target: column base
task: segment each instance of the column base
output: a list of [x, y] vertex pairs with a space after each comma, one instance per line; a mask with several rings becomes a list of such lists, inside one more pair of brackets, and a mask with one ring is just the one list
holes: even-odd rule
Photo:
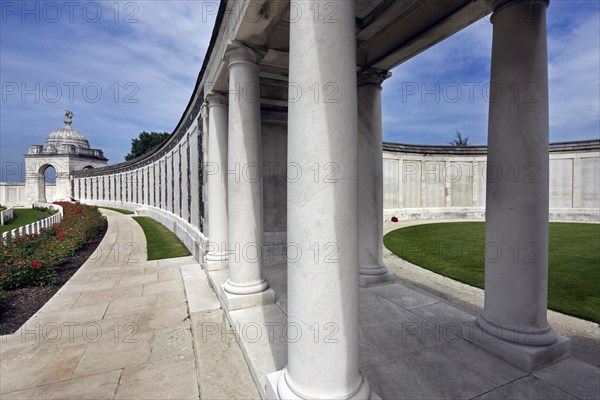
[[[266, 390], [266, 400], [302, 400], [302, 398], [296, 395], [287, 385], [282, 375], [284, 372], [280, 370], [267, 375], [265, 388]], [[381, 398], [370, 390], [370, 385], [364, 379], [363, 384], [357, 393], [347, 400], [381, 400]]]
[[216, 260], [209, 260], [208, 257], [205, 263], [207, 271], [215, 271], [220, 270], [227, 269], [228, 265], [228, 260], [224, 261]]
[[375, 275], [371, 275], [363, 274], [359, 273], [358, 282], [359, 282], [359, 286], [365, 288], [376, 285], [395, 283], [397, 278], [396, 274], [388, 271], [387, 273]]
[[512, 342], [499, 338], [484, 330], [476, 323], [473, 326], [473, 343], [484, 350], [512, 364], [529, 372], [548, 366], [567, 358], [571, 355], [571, 342], [570, 338], [556, 334], [557, 338], [555, 342], [547, 345], [539, 346], [520, 344]]
[[207, 261], [216, 262], [223, 262], [227, 263], [228, 261], [228, 256], [227, 254], [215, 253], [209, 253], [206, 255], [206, 259]]
[[272, 287], [257, 293], [245, 294], [234, 294], [227, 291], [226, 288], [227, 283], [223, 283], [221, 287], [222, 300], [226, 308], [230, 311], [249, 308], [271, 304], [275, 303], [276, 296]]

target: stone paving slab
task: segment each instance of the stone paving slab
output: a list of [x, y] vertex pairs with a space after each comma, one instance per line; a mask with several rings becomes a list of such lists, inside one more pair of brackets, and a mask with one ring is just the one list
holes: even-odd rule
[[199, 398], [199, 390], [195, 372], [195, 363], [193, 359], [188, 360], [169, 360], [133, 366], [124, 369], [122, 373], [121, 380], [117, 389], [115, 399], [137, 399], [141, 400], [154, 399], [173, 399], [190, 400]]
[[[238, 335], [238, 339], [246, 360], [250, 360], [252, 366], [251, 370], [255, 382], [266, 382], [266, 378], [269, 373], [282, 369], [287, 364], [287, 343], [282, 334], [287, 321], [287, 316], [278, 305], [272, 304], [261, 307], [256, 307], [246, 310], [238, 310], [229, 312], [231, 319], [235, 321], [234, 325]], [[264, 385], [258, 385], [261, 396], [265, 398]]]
[[184, 280], [188, 306], [190, 313], [202, 312], [203, 311], [218, 309], [220, 304], [216, 296], [207, 296], [206, 293], [212, 293], [212, 289], [205, 274], [197, 264], [190, 265], [185, 265], [181, 267], [181, 274]]
[[234, 333], [221, 308], [193, 313], [192, 320], [199, 378], [201, 390], [200, 397], [204, 399], [224, 400], [235, 399], [261, 399]]
[[45, 399], [50, 400], [79, 400], [83, 399], [106, 400], [113, 399], [116, 389], [121, 377], [121, 370], [117, 369], [112, 371], [84, 377], [57, 382], [28, 389], [13, 392], [2, 395], [2, 399], [11, 400]]
[[509, 383], [475, 398], [474, 400], [504, 400], [527, 399], [564, 400], [576, 400], [577, 398], [533, 376], [526, 376]]
[[393, 359], [367, 367], [363, 371], [369, 380], [374, 391], [383, 399], [469, 399], [510, 382], [528, 374], [523, 371], [462, 340], [455, 342], [447, 342]]
[[48, 350], [38, 350], [30, 353], [26, 348], [20, 348], [18, 352], [6, 353], [1, 353], [0, 374], [1, 378], [0, 383], [0, 393], [6, 393], [14, 391], [66, 380], [70, 379], [86, 349], [87, 345], [80, 345]]
[[575, 358], [569, 358], [534, 373], [535, 376], [581, 399], [600, 399], [600, 370], [597, 368]]

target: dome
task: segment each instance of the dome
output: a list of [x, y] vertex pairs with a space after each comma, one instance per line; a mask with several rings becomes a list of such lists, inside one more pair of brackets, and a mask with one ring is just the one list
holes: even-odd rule
[[73, 113], [67, 111], [64, 119], [65, 127], [57, 129], [51, 132], [48, 136], [45, 143], [44, 148], [60, 148], [64, 145], [72, 145], [82, 149], [90, 149], [90, 145], [84, 134], [72, 128], [72, 121]]
[[45, 142], [45, 146], [53, 145], [54, 147], [58, 147], [62, 145], [73, 145], [82, 148], [89, 149], [90, 145], [88, 141], [83, 134], [69, 126], [65, 126], [64, 128], [60, 128], [53, 131], [49, 134]]

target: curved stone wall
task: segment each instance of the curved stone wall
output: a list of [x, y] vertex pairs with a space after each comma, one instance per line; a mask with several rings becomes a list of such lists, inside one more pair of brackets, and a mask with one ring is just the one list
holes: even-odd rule
[[[488, 165], [485, 146], [475, 146], [459, 148], [450, 146], [425, 146], [384, 143], [384, 217], [387, 221], [394, 216], [400, 219], [485, 219], [486, 184], [489, 179], [496, 179], [502, 174], [510, 174], [515, 180], [524, 182], [535, 178], [536, 166], [532, 164], [517, 166], [506, 171], [499, 170], [496, 166]], [[600, 140], [550, 144], [550, 220], [591, 221], [600, 222]]]
[[176, 234], [197, 259], [201, 259], [206, 238], [203, 233], [204, 219], [204, 211], [203, 140], [203, 126], [200, 107], [193, 108], [199, 118], [188, 119], [162, 146], [147, 156], [109, 167], [80, 171], [72, 175], [72, 192], [74, 198], [88, 204], [124, 208], [156, 219]]
[[204, 185], [206, 179], [204, 165], [206, 147], [204, 130], [206, 125], [205, 98], [204, 87], [216, 81], [211, 68], [219, 63], [214, 60], [220, 57], [220, 49], [227, 44], [217, 40], [219, 33], [228, 23], [224, 21], [226, 6], [220, 5], [210, 43], [189, 102], [170, 138], [151, 153], [123, 163], [105, 167], [74, 172], [71, 177], [71, 187], [72, 197], [88, 204], [101, 205], [129, 209], [156, 219], [177, 235], [196, 258], [200, 261], [206, 251]]

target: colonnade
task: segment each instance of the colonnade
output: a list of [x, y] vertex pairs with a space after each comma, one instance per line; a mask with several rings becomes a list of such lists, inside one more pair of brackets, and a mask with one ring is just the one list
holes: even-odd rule
[[[336, 24], [325, 24], [308, 17], [290, 23], [289, 80], [302, 89], [334, 87], [335, 98], [303, 96], [288, 104], [288, 138], [287, 163], [299, 166], [300, 175], [287, 183], [287, 245], [293, 244], [295, 255], [287, 258], [288, 322], [305, 330], [329, 324], [338, 332], [335, 343], [316, 341], [307, 333], [288, 345], [287, 367], [268, 377], [267, 394], [275, 398], [374, 398], [368, 382], [359, 370], [358, 341], [358, 287], [393, 282], [396, 278], [383, 265], [382, 225], [383, 216], [381, 86], [389, 71], [356, 67], [355, 3], [336, 0]], [[548, 87], [545, 13], [549, 2], [542, 0], [492, 1], [494, 26], [491, 82], [503, 93], [490, 105], [488, 161], [502, 168], [534, 166], [536, 172], [531, 181], [514, 181], [512, 173], [488, 182], [486, 240], [505, 250], [505, 257], [486, 259], [486, 306], [477, 319], [478, 330], [497, 339], [492, 346], [482, 339], [476, 343], [529, 369], [568, 353], [568, 341], [555, 333], [546, 321], [548, 225]], [[263, 274], [263, 207], [260, 74], [263, 51], [237, 41], [230, 41], [221, 61], [227, 69], [229, 93], [211, 91], [204, 95], [203, 129], [196, 129], [155, 163], [108, 177], [84, 177], [76, 179], [75, 191], [81, 198], [98, 198], [101, 184], [111, 193], [108, 200], [141, 203], [167, 210], [208, 233], [206, 263], [228, 267], [228, 278], [221, 288], [227, 310], [247, 308], [274, 302], [276, 295]], [[195, 182], [200, 182], [198, 142], [207, 130], [207, 227], [198, 211], [203, 200]], [[536, 256], [531, 259], [506, 257], [515, 242], [526, 252], [532, 247]], [[537, 98], [532, 102], [517, 96], [516, 89], [534, 84]], [[299, 2], [300, 15], [310, 16], [310, 2]], [[242, 167], [251, 172], [241, 178], [232, 172]], [[315, 166], [333, 173], [314, 176]]]

